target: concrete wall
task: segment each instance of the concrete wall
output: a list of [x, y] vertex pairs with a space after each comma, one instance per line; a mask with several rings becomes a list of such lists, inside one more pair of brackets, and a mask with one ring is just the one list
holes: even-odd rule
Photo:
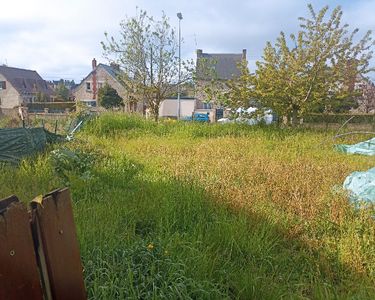
[[[159, 108], [159, 117], [177, 117], [178, 111], [178, 100], [176, 99], [166, 99], [161, 102], [161, 104]], [[195, 109], [196, 105], [196, 100], [194, 99], [181, 99], [180, 102], [180, 116], [183, 117], [191, 117]]]
[[4, 90], [0, 90], [0, 108], [3, 114], [8, 114], [8, 112], [13, 110], [13, 108], [18, 106], [22, 103], [22, 99], [19, 94], [17, 90], [10, 84], [2, 74], [0, 74], [0, 81], [5, 81], [6, 83], [6, 89]]

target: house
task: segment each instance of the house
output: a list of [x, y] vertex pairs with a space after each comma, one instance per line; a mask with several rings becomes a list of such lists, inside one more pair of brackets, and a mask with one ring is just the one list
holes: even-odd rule
[[[238, 77], [241, 73], [239, 66], [240, 63], [246, 60], [246, 49], [243, 49], [242, 53], [236, 54], [219, 54], [205, 53], [200, 49], [197, 50], [196, 73], [196, 80], [194, 90], [194, 97], [181, 96], [180, 107], [180, 116], [182, 119], [190, 117], [195, 113], [205, 114], [209, 112], [210, 121], [213, 123], [224, 116], [224, 109], [218, 104], [214, 94], [222, 93], [227, 88], [225, 84], [228, 80]], [[178, 104], [177, 97], [169, 97], [162, 101], [159, 110], [159, 116], [164, 117], [177, 118], [178, 112]], [[214, 92], [209, 96], [207, 91], [209, 88]], [[189, 87], [186, 86], [184, 90], [185, 94]]]
[[210, 115], [211, 121], [215, 121], [219, 118], [223, 116], [223, 109], [218, 102], [217, 96], [226, 90], [227, 88], [225, 83], [229, 80], [233, 79], [241, 75], [241, 71], [239, 65], [244, 61], [246, 61], [246, 49], [242, 49], [242, 53], [231, 54], [231, 53], [220, 54], [212, 53], [205, 53], [200, 49], [197, 50], [196, 70], [196, 91], [195, 95], [196, 99], [196, 112], [204, 113], [209, 111]]
[[42, 98], [47, 101], [53, 93], [53, 90], [49, 87], [47, 83], [36, 71], [5, 66], [0, 66], [0, 114], [13, 114], [17, 111], [16, 108], [22, 105], [38, 101]]
[[78, 86], [73, 89], [72, 93], [76, 101], [80, 101], [85, 103], [89, 106], [96, 107], [98, 106], [98, 92], [101, 87], [106, 83], [116, 90], [120, 97], [124, 100], [125, 105], [125, 111], [130, 112], [143, 112], [143, 105], [139, 105], [139, 103], [130, 102], [126, 101], [128, 96], [127, 91], [125, 87], [121, 82], [120, 77], [120, 70], [119, 66], [115, 64], [107, 65], [100, 63], [98, 66], [95, 57], [92, 61], [92, 70], [81, 82]]

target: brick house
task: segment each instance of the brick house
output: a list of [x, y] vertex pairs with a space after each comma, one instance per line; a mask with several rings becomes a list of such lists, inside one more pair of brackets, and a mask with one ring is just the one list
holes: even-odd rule
[[14, 114], [17, 107], [28, 104], [29, 103], [36, 102], [38, 95], [43, 95], [46, 101], [50, 98], [54, 91], [49, 87], [47, 83], [36, 71], [4, 66], [0, 66], [0, 114]]
[[223, 116], [217, 116], [217, 110], [221, 106], [217, 104], [217, 100], [214, 95], [210, 100], [208, 95], [204, 91], [205, 87], [210, 87], [213, 89], [217, 90], [218, 94], [225, 91], [226, 87], [225, 83], [229, 80], [240, 76], [241, 72], [238, 66], [242, 61], [246, 61], [246, 49], [242, 49], [242, 53], [233, 54], [229, 53], [223, 54], [209, 53], [205, 53], [200, 49], [197, 50], [196, 71], [196, 90], [195, 94], [196, 100], [196, 112], [209, 112], [210, 114], [211, 122]]
[[125, 111], [130, 112], [143, 112], [143, 106], [136, 103], [129, 103], [128, 99], [128, 95], [127, 91], [125, 87], [121, 82], [119, 78], [120, 72], [119, 66], [115, 64], [107, 65], [101, 63], [97, 65], [95, 57], [92, 61], [92, 70], [81, 82], [78, 86], [73, 89], [72, 93], [76, 101], [80, 101], [85, 102], [89, 106], [98, 106], [98, 92], [101, 87], [106, 83], [116, 90], [120, 97], [124, 100], [125, 106]]

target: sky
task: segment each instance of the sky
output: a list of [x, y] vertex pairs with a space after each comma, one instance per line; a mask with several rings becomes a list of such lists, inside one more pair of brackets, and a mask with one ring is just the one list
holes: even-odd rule
[[[299, 25], [298, 17], [308, 15], [307, 4], [311, 3], [317, 11], [327, 4], [331, 9], [340, 4], [344, 12], [343, 19], [353, 29], [358, 27], [362, 35], [368, 30], [375, 30], [375, 19], [373, 15], [375, 8], [375, 0], [313, 0], [309, 1], [295, 0], [193, 0], [186, 1], [178, 0], [30, 0], [12, 0], [1, 3], [0, 20], [0, 64], [5, 64], [9, 66], [35, 70], [46, 80], [56, 80], [63, 78], [80, 82], [91, 70], [91, 59], [96, 58], [99, 63], [107, 63], [103, 56], [100, 42], [104, 40], [104, 31], [114, 36], [118, 35], [120, 20], [135, 16], [138, 9], [146, 10], [149, 15], [159, 18], [163, 10], [170, 19], [170, 23], [173, 27], [178, 28], [177, 12], [182, 12], [181, 31], [183, 40], [182, 51], [182, 58], [194, 58], [196, 48], [209, 53], [240, 53], [246, 48], [250, 69], [254, 69], [256, 61], [261, 59], [264, 46], [267, 41], [274, 42], [281, 30], [288, 34], [297, 32]], [[375, 58], [371, 64], [375, 66]]]

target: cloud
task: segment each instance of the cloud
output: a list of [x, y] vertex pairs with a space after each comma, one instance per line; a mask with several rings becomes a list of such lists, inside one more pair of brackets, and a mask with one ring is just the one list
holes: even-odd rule
[[[119, 32], [119, 22], [126, 17], [135, 15], [137, 6], [155, 17], [160, 17], [163, 10], [170, 19], [171, 26], [178, 27], [177, 12], [182, 12], [184, 18], [181, 22], [184, 43], [182, 49], [183, 57], [194, 58], [196, 47], [208, 52], [230, 52], [239, 53], [246, 47], [251, 67], [261, 57], [266, 41], [274, 41], [281, 30], [289, 33], [298, 31], [298, 17], [307, 14], [306, 2], [299, 0], [265, 0], [261, 1], [221, 0], [197, 0], [183, 1], [161, 0], [157, 1], [137, 0], [79, 0], [66, 0], [62, 1], [52, 0], [14, 0], [2, 2], [2, 11], [8, 12], [1, 15], [0, 26], [0, 64], [6, 61], [11, 66], [34, 69], [47, 79], [65, 78], [79, 80], [86, 76], [91, 67], [91, 58], [96, 57], [99, 61], [103, 61], [100, 41], [104, 39], [104, 30], [115, 36]], [[344, 20], [353, 26], [365, 29], [375, 29], [375, 20], [372, 16], [375, 6], [375, 1], [360, 0], [356, 1], [332, 0], [329, 5], [343, 4]], [[310, 1], [319, 10], [324, 4], [323, 0]]]

